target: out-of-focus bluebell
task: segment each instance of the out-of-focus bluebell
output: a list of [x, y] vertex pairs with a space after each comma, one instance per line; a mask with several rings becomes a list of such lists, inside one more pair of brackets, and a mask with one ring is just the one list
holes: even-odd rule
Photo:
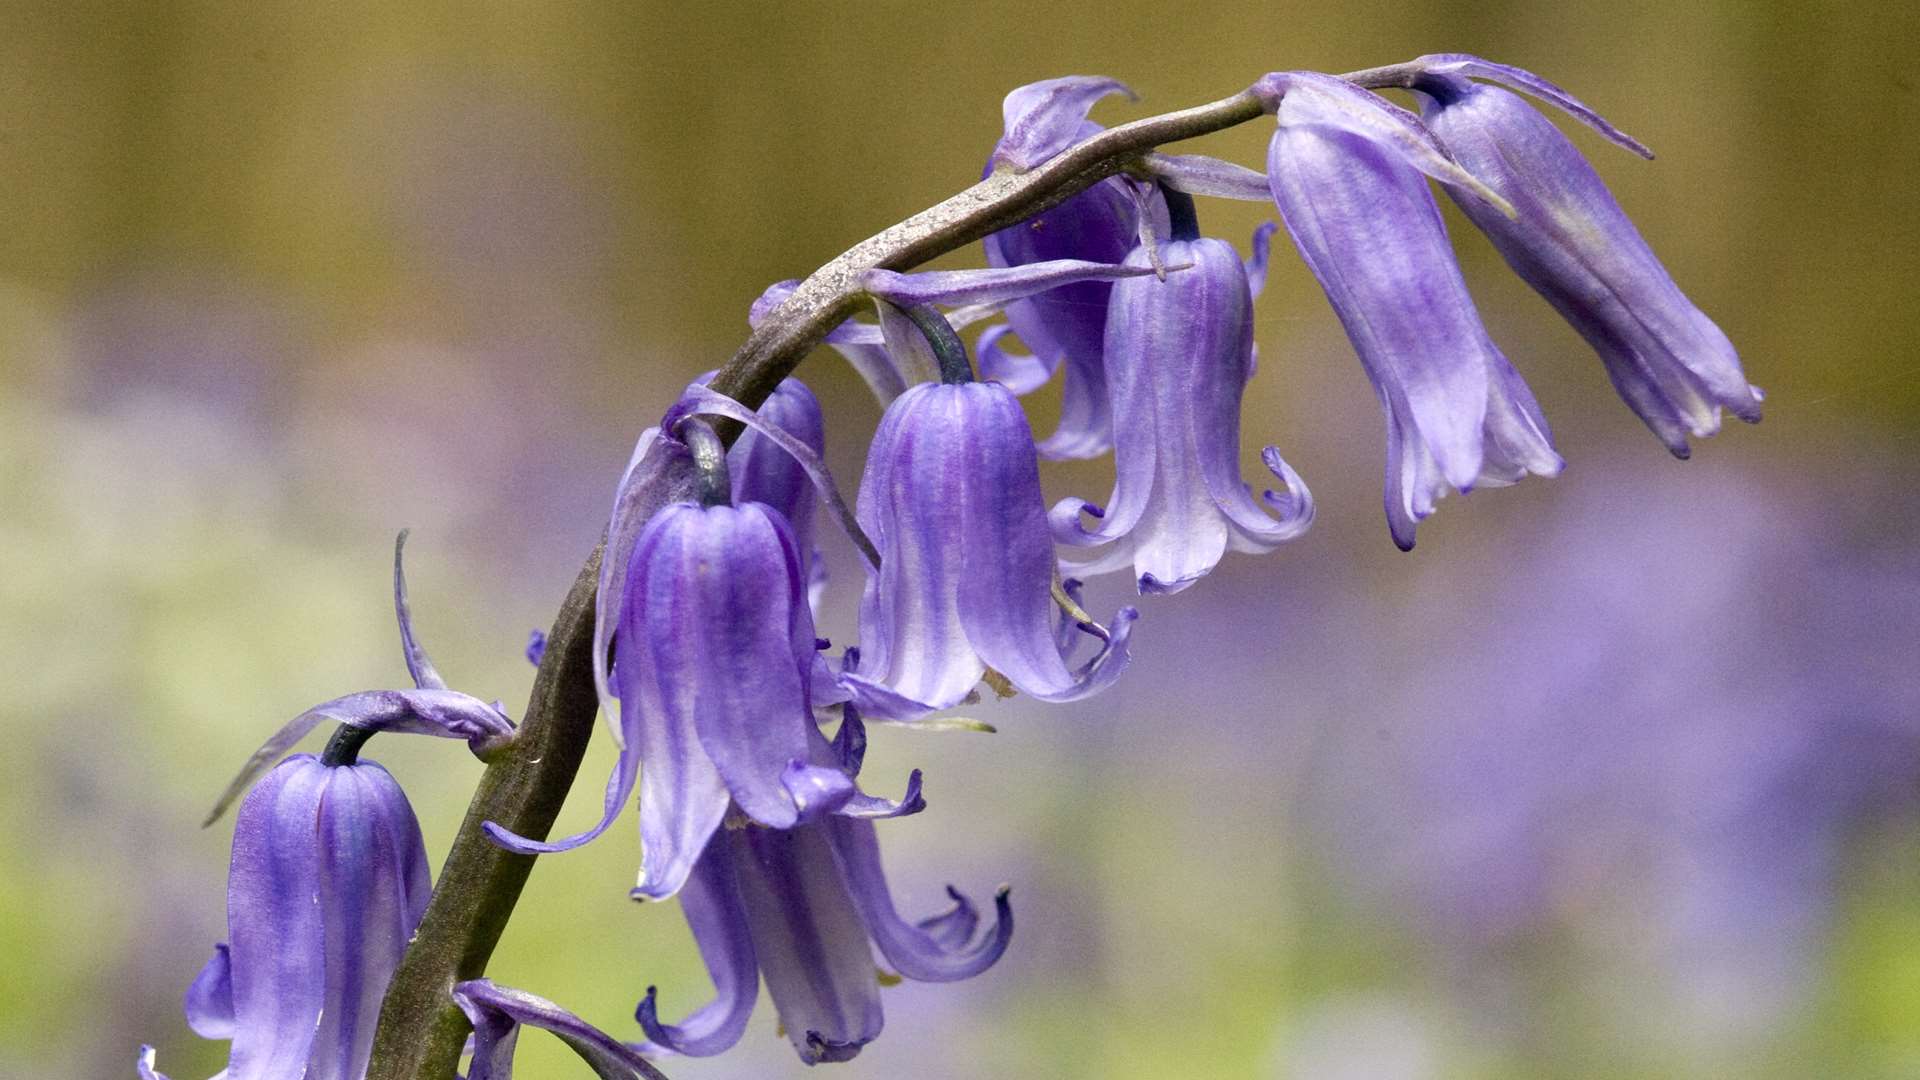
[[1678, 458], [1689, 456], [1688, 438], [1715, 435], [1723, 408], [1750, 423], [1761, 419], [1760, 393], [1746, 382], [1737, 353], [1727, 338], [1681, 291], [1581, 152], [1542, 114], [1510, 90], [1474, 79], [1495, 80], [1553, 103], [1623, 147], [1650, 158], [1652, 153], [1556, 86], [1524, 70], [1460, 54], [1438, 54], [1412, 62], [1421, 72], [1410, 85], [1420, 95], [1424, 120], [1455, 160], [1513, 206], [1511, 217], [1469, 188], [1448, 182], [1447, 191], [1470, 219], [1490, 238], [1510, 266], [1565, 317], [1596, 350], [1620, 395]]
[[[1327, 859], [1341, 879], [1401, 910], [1457, 969], [1501, 981], [1520, 946], [1547, 938], [1585, 965], [1587, 984], [1632, 983], [1636, 1007], [1685, 1016], [1689, 1037], [1711, 1042], [1763, 1039], [1806, 1003], [1835, 914], [1847, 846], [1864, 824], [1920, 808], [1920, 669], [1887, 643], [1920, 637], [1920, 558], [1848, 514], [1836, 517], [1813, 490], [1725, 469], [1686, 494], [1653, 488], [1605, 467], [1568, 493], [1564, 511], [1423, 598], [1422, 608], [1447, 614], [1416, 622], [1373, 618], [1389, 629], [1366, 672], [1377, 723], [1337, 726], [1315, 772]], [[1465, 621], [1476, 633], [1451, 639], [1435, 627]]]
[[1378, 395], [1387, 419], [1386, 511], [1395, 543], [1411, 549], [1416, 526], [1448, 491], [1514, 483], [1528, 473], [1552, 476], [1563, 467], [1545, 420], [1524, 382], [1488, 336], [1461, 276], [1437, 206], [1422, 174], [1480, 192], [1497, 214], [1512, 209], [1451, 159], [1416, 117], [1341, 79], [1296, 71], [1265, 76], [1254, 88], [1276, 103], [1278, 124], [1268, 152], [1270, 190], [1291, 236], [1334, 307]]

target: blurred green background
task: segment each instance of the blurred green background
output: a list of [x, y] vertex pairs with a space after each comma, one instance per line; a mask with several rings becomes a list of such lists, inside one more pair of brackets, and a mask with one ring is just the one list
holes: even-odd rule
[[[1449, 500], [1402, 557], [1379, 520], [1380, 418], [1324, 300], [1281, 237], [1259, 319], [1262, 367], [1246, 402], [1247, 461], [1275, 441], [1316, 489], [1321, 517], [1311, 536], [1260, 561], [1237, 556], [1185, 595], [1147, 601], [1132, 672], [1108, 696], [1072, 707], [982, 706], [998, 736], [877, 732], [873, 786], [924, 766], [932, 810], [882, 829], [897, 892], [929, 913], [949, 880], [979, 895], [1009, 880], [1021, 926], [1003, 963], [969, 984], [889, 989], [887, 1033], [840, 1074], [863, 1077], [1395, 1077], [1920, 1076], [1920, 777], [1916, 709], [1920, 226], [1914, 211], [1920, 6], [1888, 3], [1090, 4], [8, 3], [0, 4], [0, 699], [10, 767], [0, 791], [0, 1076], [127, 1077], [143, 1040], [177, 1080], [217, 1072], [225, 1050], [186, 1031], [178, 1000], [222, 928], [228, 824], [195, 829], [210, 799], [262, 734], [316, 700], [404, 681], [385, 591], [392, 532], [410, 525], [414, 608], [441, 668], [458, 687], [519, 709], [532, 675], [519, 654], [593, 544], [632, 440], [689, 378], [731, 354], [757, 292], [977, 179], [1009, 88], [1062, 73], [1121, 76], [1154, 112], [1226, 95], [1269, 69], [1350, 70], [1438, 51], [1473, 51], [1556, 79], [1661, 153], [1650, 165], [1575, 133], [1681, 284], [1738, 344], [1770, 415], [1672, 462], [1609, 391], [1598, 363], [1449, 208], [1458, 249], [1492, 332], [1537, 390], [1570, 464], [1563, 478]], [[678, 912], [627, 901], [638, 845], [620, 830], [583, 851], [541, 861], [492, 972], [636, 1039], [631, 1008], [649, 983], [675, 1015], [709, 993]], [[479, 768], [452, 744], [385, 737], [369, 749], [407, 785], [437, 861]], [[838, 359], [823, 352], [802, 369], [828, 405], [832, 464], [851, 490], [876, 409]], [[798, 1074], [765, 1000], [742, 1047], [717, 1061], [667, 1063], [676, 1078]], [[1109, 464], [1048, 468], [1048, 494], [1105, 498]], [[561, 827], [591, 820], [611, 750], [599, 739]], [[1189, 146], [1259, 165], [1268, 131], [1257, 123]], [[581, 1074], [557, 1042], [529, 1034], [520, 1055], [528, 1077]], [[827, 631], [849, 640], [855, 567], [841, 545]], [[1204, 203], [1203, 224], [1243, 245], [1263, 208]]]

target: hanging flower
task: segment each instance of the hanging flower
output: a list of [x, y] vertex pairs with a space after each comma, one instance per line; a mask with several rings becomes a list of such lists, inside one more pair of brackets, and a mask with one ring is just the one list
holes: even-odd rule
[[1447, 192], [1523, 279], [1554, 306], [1599, 354], [1618, 393], [1678, 458], [1689, 456], [1688, 438], [1716, 434], [1723, 408], [1751, 424], [1761, 418], [1760, 392], [1746, 382], [1736, 351], [1724, 333], [1683, 294], [1583, 155], [1546, 117], [1513, 92], [1474, 79], [1490, 79], [1532, 94], [1565, 110], [1621, 146], [1650, 158], [1652, 153], [1559, 88], [1527, 71], [1460, 54], [1439, 54], [1413, 62], [1422, 70], [1411, 86], [1421, 97], [1426, 122], [1456, 161], [1513, 205], [1510, 217], [1470, 189], [1448, 183]]
[[1448, 491], [1509, 484], [1528, 474], [1555, 476], [1563, 466], [1542, 413], [1519, 375], [1487, 335], [1449, 247], [1444, 224], [1422, 173], [1478, 191], [1501, 213], [1505, 202], [1448, 158], [1417, 118], [1337, 77], [1296, 72], [1266, 76], [1255, 88], [1277, 101], [1278, 126], [1269, 147], [1268, 174], [1271, 192], [1291, 236], [1334, 307], [1378, 395], [1387, 419], [1386, 509], [1392, 536], [1401, 549], [1413, 547], [1416, 526]]
[[[1272, 446], [1264, 452], [1269, 469], [1285, 483], [1286, 495], [1267, 493], [1266, 502], [1280, 513], [1277, 520], [1257, 504], [1239, 474], [1240, 407], [1243, 390], [1254, 369], [1253, 290], [1249, 270], [1227, 242], [1195, 236], [1159, 244], [1164, 262], [1192, 265], [1186, 272], [1120, 281], [1112, 290], [1106, 344], [1115, 432], [1115, 488], [1104, 509], [1071, 497], [1057, 504], [1050, 516], [1056, 541], [1077, 546], [1113, 544], [1104, 557], [1070, 566], [1080, 576], [1132, 566], [1140, 592], [1177, 592], [1212, 570], [1227, 549], [1264, 553], [1303, 533], [1312, 520], [1312, 496]], [[1255, 263], [1263, 279], [1271, 224], [1254, 234]], [[1143, 245], [1128, 256], [1128, 265], [1147, 266], [1150, 256]], [[1091, 530], [1080, 523], [1083, 512], [1099, 520]]]
[[872, 442], [856, 508], [858, 521], [879, 552], [879, 570], [869, 576], [861, 608], [862, 671], [844, 676], [857, 701], [870, 708], [896, 716], [908, 702], [920, 713], [962, 702], [990, 668], [1015, 688], [1046, 701], [1066, 701], [1090, 695], [1110, 684], [1125, 666], [1133, 608], [1122, 608], [1110, 633], [1088, 624], [1105, 642], [1099, 654], [1078, 670], [1070, 670], [1055, 639], [1059, 615], [1055, 561], [1030, 428], [1012, 391], [996, 383], [924, 384], [911, 388], [887, 409]]

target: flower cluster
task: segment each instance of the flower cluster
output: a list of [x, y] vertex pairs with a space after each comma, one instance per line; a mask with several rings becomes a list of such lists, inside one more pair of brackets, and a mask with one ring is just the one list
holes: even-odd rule
[[[599, 574], [593, 673], [619, 752], [597, 825], [551, 841], [484, 824], [494, 843], [523, 855], [569, 851], [601, 835], [637, 800], [641, 852], [636, 899], [679, 898], [717, 995], [677, 1023], [663, 1022], [651, 987], [636, 1011], [647, 1042], [625, 1045], [534, 996], [477, 979], [454, 988], [476, 1031], [472, 1077], [506, 1076], [518, 1024], [553, 1029], [607, 1075], [654, 1076], [648, 1056], [719, 1054], [739, 1041], [764, 980], [791, 1045], [806, 1063], [848, 1060], [882, 1030], [882, 979], [957, 980], [984, 972], [1007, 949], [1014, 922], [1004, 886], [990, 928], [959, 891], [952, 910], [915, 923], [899, 916], [880, 862], [876, 822], [924, 810], [918, 770], [897, 801], [865, 794], [858, 783], [868, 719], [913, 725], [991, 690], [1070, 702], [1110, 687], [1127, 666], [1135, 608], [1097, 622], [1079, 603], [1078, 578], [1127, 569], [1141, 594], [1178, 593], [1210, 573], [1228, 551], [1271, 552], [1307, 530], [1315, 514], [1308, 488], [1272, 445], [1260, 457], [1279, 487], [1256, 495], [1240, 472], [1241, 398], [1255, 371], [1254, 305], [1266, 280], [1271, 223], [1254, 234], [1249, 257], [1201, 230], [1194, 195], [1270, 200], [1347, 332], [1386, 415], [1386, 518], [1401, 548], [1444, 494], [1558, 473], [1563, 465], [1533, 394], [1480, 322], [1428, 182], [1437, 180], [1506, 259], [1594, 345], [1620, 393], [1676, 454], [1717, 428], [1721, 408], [1755, 421], [1759, 403], [1725, 337], [1683, 297], [1573, 145], [1507, 85], [1561, 107], [1632, 150], [1643, 150], [1562, 91], [1523, 70], [1442, 54], [1383, 71], [1420, 100], [1419, 116], [1345, 79], [1305, 71], [1269, 74], [1248, 91], [1277, 120], [1264, 173], [1204, 157], [1151, 154], [1037, 215], [986, 237], [987, 269], [908, 274], [869, 268], [852, 281], [874, 318], [846, 320], [827, 334], [885, 405], [851, 508], [821, 463], [827, 426], [814, 394], [788, 378], [755, 410], [698, 380], [641, 440], [617, 491]], [[253, 790], [242, 810], [229, 911], [233, 937], [189, 995], [195, 1030], [234, 1038], [234, 1075], [357, 1078], [366, 1064], [373, 1014], [426, 892], [417, 831], [389, 777], [345, 759], [289, 758]], [[446, 689], [413, 641], [396, 565], [396, 599], [416, 690], [352, 696], [305, 714], [263, 749], [233, 794], [317, 721], [462, 735], [481, 752], [511, 734], [498, 710]], [[1130, 91], [1113, 79], [1070, 76], [1014, 90], [987, 175], [1031, 173], [1103, 131], [1087, 117], [1098, 100]], [[863, 557], [857, 645], [832, 658], [814, 623], [826, 580], [815, 537], [816, 502], [825, 505]], [[1106, 501], [1043, 498], [1039, 462], [1112, 453], [1115, 477]], [[1037, 441], [1019, 399], [1061, 374], [1060, 426]], [[777, 318], [802, 286], [785, 281], [753, 305], [751, 323]], [[312, 945], [298, 957], [258, 946], [272, 936]], [[979, 322], [978, 373], [957, 331]], [[743, 430], [729, 449], [710, 417]]]

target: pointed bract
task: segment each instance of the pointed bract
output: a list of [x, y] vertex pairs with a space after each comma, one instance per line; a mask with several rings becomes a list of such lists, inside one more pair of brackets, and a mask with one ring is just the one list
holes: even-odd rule
[[602, 1080], [667, 1080], [664, 1076], [642, 1057], [638, 1049], [612, 1037], [549, 1000], [481, 978], [454, 984], [452, 997], [474, 1028], [472, 1061], [465, 1080], [512, 1080], [512, 1061], [520, 1026], [526, 1025], [548, 1030], [574, 1050]]

